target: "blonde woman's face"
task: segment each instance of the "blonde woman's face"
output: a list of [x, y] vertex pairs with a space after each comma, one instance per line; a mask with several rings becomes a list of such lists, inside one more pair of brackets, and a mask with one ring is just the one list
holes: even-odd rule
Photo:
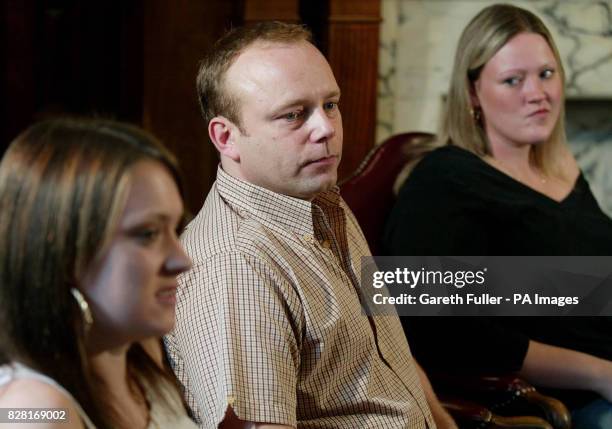
[[543, 143], [549, 138], [559, 118], [563, 90], [559, 66], [551, 49], [547, 42], [541, 35], [533, 33], [520, 33], [511, 39], [487, 62], [474, 86], [475, 92], [472, 97], [472, 103], [481, 109], [485, 131], [493, 149], [500, 145], [509, 145], [516, 146]]
[[183, 213], [183, 204], [174, 179], [161, 163], [150, 161], [140, 161], [131, 168], [125, 206], [118, 220], [109, 245], [95, 265], [89, 269], [83, 283], [83, 291], [93, 311], [94, 321], [92, 332], [95, 341], [113, 346], [167, 333], [174, 325], [177, 283], [176, 276], [190, 268], [191, 262], [184, 252], [178, 240], [176, 230]]

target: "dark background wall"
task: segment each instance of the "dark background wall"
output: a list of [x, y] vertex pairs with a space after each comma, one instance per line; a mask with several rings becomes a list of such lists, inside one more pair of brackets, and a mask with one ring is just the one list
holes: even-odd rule
[[340, 175], [345, 178], [357, 167], [374, 142], [380, 0], [125, 0], [5, 0], [0, 7], [0, 89], [0, 149], [1, 153], [19, 132], [35, 121], [63, 114], [97, 115], [136, 123], [153, 132], [177, 154], [186, 177], [187, 207], [196, 213], [214, 179], [218, 158], [207, 136], [206, 124], [201, 120], [195, 90], [195, 77], [199, 60], [206, 49], [231, 26], [270, 19], [306, 23], [313, 31], [317, 44], [329, 60], [342, 91], [341, 109], [345, 127], [345, 146]]

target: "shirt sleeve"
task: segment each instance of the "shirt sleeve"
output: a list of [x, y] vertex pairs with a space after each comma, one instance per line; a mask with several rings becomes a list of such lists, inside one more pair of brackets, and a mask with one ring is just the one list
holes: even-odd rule
[[273, 265], [264, 259], [237, 253], [216, 256], [197, 265], [186, 275], [182, 277], [174, 339], [177, 352], [181, 357], [184, 374], [178, 377], [191, 395], [205, 427], [217, 427], [229, 405], [241, 420], [296, 426], [296, 394], [297, 374], [300, 364], [300, 346], [303, 318], [299, 297], [283, 277], [275, 271]]

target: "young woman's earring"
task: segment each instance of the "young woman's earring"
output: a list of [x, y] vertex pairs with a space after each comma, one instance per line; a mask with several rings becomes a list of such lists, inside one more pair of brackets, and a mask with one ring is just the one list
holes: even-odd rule
[[87, 334], [93, 324], [93, 316], [90, 308], [88, 303], [82, 293], [77, 289], [73, 287], [70, 291], [72, 295], [75, 299], [80, 309], [83, 318], [84, 330], [85, 334]]

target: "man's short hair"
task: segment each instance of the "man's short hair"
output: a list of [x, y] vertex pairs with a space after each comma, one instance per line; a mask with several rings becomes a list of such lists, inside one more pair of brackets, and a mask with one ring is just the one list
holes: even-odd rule
[[297, 43], [303, 41], [312, 42], [312, 33], [302, 25], [291, 24], [274, 21], [267, 21], [252, 25], [233, 29], [220, 38], [201, 61], [197, 77], [197, 92], [203, 116], [207, 124], [216, 116], [223, 116], [240, 127], [240, 116], [239, 107], [234, 95], [227, 90], [225, 79], [226, 72], [237, 57], [249, 46], [258, 41], [281, 43]]

